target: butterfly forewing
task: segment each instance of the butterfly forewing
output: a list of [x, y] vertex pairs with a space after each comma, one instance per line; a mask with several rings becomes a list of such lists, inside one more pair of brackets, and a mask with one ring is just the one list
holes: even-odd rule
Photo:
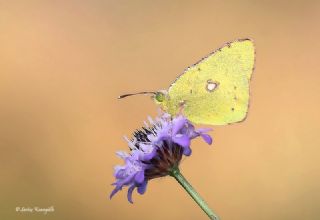
[[184, 115], [192, 122], [197, 123], [215, 125], [221, 125], [233, 123], [241, 121], [245, 119], [247, 113], [249, 102], [249, 85], [254, 66], [255, 54], [253, 42], [249, 38], [232, 42], [225, 45], [186, 70], [170, 87], [168, 91], [169, 99], [166, 106], [170, 114], [176, 114], [183, 108]]

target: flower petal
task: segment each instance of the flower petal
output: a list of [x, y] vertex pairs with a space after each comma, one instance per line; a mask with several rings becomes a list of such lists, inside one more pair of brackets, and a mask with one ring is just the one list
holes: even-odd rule
[[190, 138], [186, 135], [180, 134], [178, 134], [173, 137], [172, 138], [173, 142], [175, 142], [177, 144], [183, 146], [181, 147], [186, 147], [190, 146]]
[[118, 170], [114, 173], [114, 175], [117, 179], [121, 179], [125, 178], [126, 173], [125, 172], [125, 168], [122, 168]]
[[141, 156], [141, 160], [145, 161], [149, 161], [150, 160], [157, 155], [156, 154], [157, 149], [155, 148], [152, 150], [153, 151], [147, 154], [144, 154]]
[[139, 186], [137, 190], [140, 195], [141, 193], [141, 195], [145, 193], [147, 186], [147, 181], [145, 181], [142, 183], [143, 184]]
[[161, 129], [163, 130], [158, 131], [157, 138], [153, 141], [155, 142], [159, 142], [165, 139], [166, 139], [170, 138], [169, 131], [169, 127], [165, 127], [163, 128]]
[[135, 175], [131, 175], [127, 176], [127, 177], [123, 179], [119, 179], [119, 180], [120, 181], [116, 182], [116, 186], [118, 186], [122, 187], [124, 185], [128, 185], [131, 181], [132, 183], [132, 180], [134, 176]]
[[212, 139], [210, 135], [202, 133], [201, 136], [205, 142], [209, 144], [210, 146], [212, 143]]
[[206, 133], [213, 130], [212, 128], [200, 128], [196, 130], [196, 132], [201, 133]]
[[177, 134], [186, 124], [187, 123], [187, 119], [181, 116], [178, 117], [174, 119], [173, 118], [172, 125], [173, 123], [172, 127], [173, 125], [172, 130], [172, 134], [173, 136]]
[[112, 197], [121, 189], [117, 187], [111, 192], [111, 193], [109, 197], [111, 200], [112, 198]]
[[132, 195], [133, 191], [134, 190], [136, 186], [135, 185], [131, 185], [128, 190], [127, 197], [128, 201], [131, 203], [133, 203], [132, 199]]
[[192, 151], [190, 147], [184, 147], [183, 150], [183, 154], [186, 156], [190, 156], [192, 152]]
[[139, 184], [141, 184], [144, 180], [145, 179], [144, 175], [144, 171], [142, 171], [138, 172], [135, 176], [135, 181]]
[[130, 156], [129, 155], [129, 154], [123, 151], [118, 151], [117, 150], [116, 155], [122, 159], [124, 159]]

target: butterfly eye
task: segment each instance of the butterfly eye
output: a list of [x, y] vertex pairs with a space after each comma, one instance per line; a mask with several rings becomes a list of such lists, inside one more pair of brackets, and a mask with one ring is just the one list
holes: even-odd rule
[[165, 98], [165, 94], [161, 92], [156, 92], [156, 93], [155, 97], [156, 101], [161, 102], [163, 102]]

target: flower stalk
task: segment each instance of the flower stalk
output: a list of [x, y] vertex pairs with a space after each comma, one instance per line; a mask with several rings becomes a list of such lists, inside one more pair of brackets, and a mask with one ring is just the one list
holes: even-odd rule
[[200, 207], [208, 216], [211, 220], [219, 220], [219, 218], [214, 212], [212, 209], [210, 209], [208, 205], [202, 198], [195, 190], [192, 186], [185, 178], [181, 173], [178, 167], [175, 167], [171, 170], [170, 175], [170, 176], [174, 177], [177, 181], [187, 192], [192, 198]]

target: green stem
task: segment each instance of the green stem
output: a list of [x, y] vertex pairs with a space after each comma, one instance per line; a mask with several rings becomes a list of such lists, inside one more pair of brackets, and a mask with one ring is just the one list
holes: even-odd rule
[[194, 189], [190, 184], [184, 177], [180, 172], [181, 171], [177, 168], [173, 168], [170, 174], [170, 175], [174, 177], [179, 183], [188, 193], [193, 199], [208, 216], [211, 220], [219, 220], [219, 218], [207, 204], [201, 197]]

